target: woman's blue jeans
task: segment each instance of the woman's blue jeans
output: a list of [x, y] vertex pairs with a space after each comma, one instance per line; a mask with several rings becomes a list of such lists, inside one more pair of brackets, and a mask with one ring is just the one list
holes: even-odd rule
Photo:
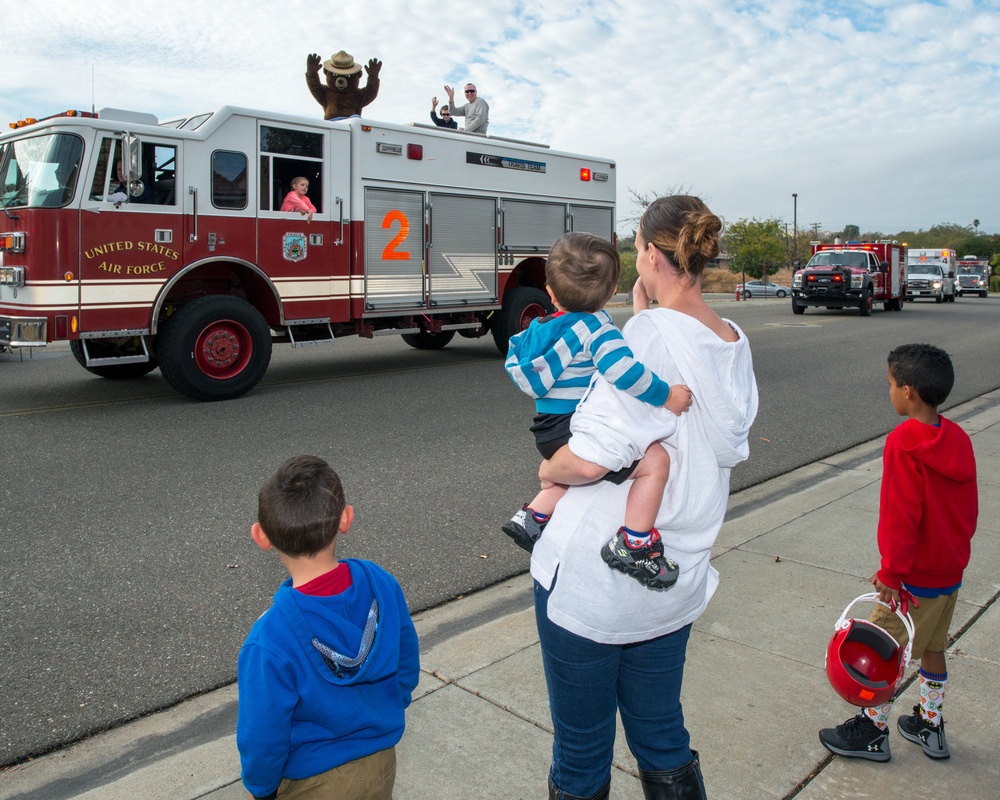
[[693, 757], [680, 703], [681, 686], [690, 625], [670, 634], [647, 641], [624, 645], [601, 644], [568, 632], [547, 620], [548, 591], [534, 582], [535, 610], [554, 732], [551, 781], [562, 792], [584, 798], [597, 794], [610, 779], [616, 726], [616, 712], [620, 712], [628, 744], [642, 771], [673, 770], [691, 762]]

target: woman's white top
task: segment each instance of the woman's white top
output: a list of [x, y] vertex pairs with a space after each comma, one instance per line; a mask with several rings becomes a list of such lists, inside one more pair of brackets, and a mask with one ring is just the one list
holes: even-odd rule
[[725, 342], [692, 316], [661, 307], [638, 313], [622, 330], [637, 359], [670, 384], [687, 384], [693, 393], [693, 407], [679, 417], [664, 408], [654, 408], [618, 390], [597, 375], [573, 418], [570, 448], [577, 456], [612, 470], [623, 468], [642, 456], [651, 442], [660, 441], [671, 456], [670, 474], [656, 523], [668, 557], [676, 561], [681, 572], [677, 583], [667, 591], [651, 591], [633, 578], [609, 568], [599, 553], [622, 524], [630, 480], [619, 486], [605, 481], [568, 489], [535, 547], [531, 562], [532, 577], [548, 590], [559, 574], [548, 603], [548, 617], [553, 623], [573, 633], [601, 643], [622, 644], [648, 640], [677, 630], [700, 617], [718, 584], [718, 573], [710, 564], [710, 552], [722, 525], [727, 505], [731, 468], [749, 456], [748, 434], [757, 412], [758, 395], [749, 342], [736, 324], [726, 320], [739, 336], [738, 342]]

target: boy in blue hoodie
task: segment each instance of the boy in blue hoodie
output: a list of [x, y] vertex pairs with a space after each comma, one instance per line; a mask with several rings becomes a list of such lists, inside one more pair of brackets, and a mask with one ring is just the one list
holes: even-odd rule
[[349, 530], [355, 513], [346, 503], [340, 478], [323, 459], [303, 454], [289, 459], [261, 486], [257, 524], [252, 525], [251, 537], [262, 550], [275, 549], [291, 577], [280, 586], [269, 609], [254, 623], [237, 659], [239, 702], [237, 737], [244, 786], [255, 799], [336, 797], [345, 800], [391, 800], [395, 776], [395, 747], [404, 731], [404, 713], [419, 678], [418, 639], [400, 586], [390, 574], [369, 560], [336, 560], [336, 536]]

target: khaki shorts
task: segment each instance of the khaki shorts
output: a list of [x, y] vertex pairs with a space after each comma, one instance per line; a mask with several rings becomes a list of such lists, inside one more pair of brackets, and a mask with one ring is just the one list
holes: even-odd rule
[[[944, 652], [948, 645], [948, 632], [956, 605], [958, 590], [950, 594], [930, 598], [918, 597], [919, 607], [910, 604], [909, 611], [914, 627], [914, 639], [911, 657], [914, 660], [920, 659], [925, 651], [936, 652]], [[895, 638], [901, 647], [905, 647], [908, 637], [902, 622], [896, 614], [881, 604], [876, 604], [869, 619], [873, 623], [879, 625]]]
[[299, 780], [283, 779], [279, 785], [277, 793], [278, 800], [326, 800], [331, 797], [340, 800], [391, 800], [395, 777], [396, 763], [395, 748], [389, 748], [347, 763], [315, 776]]

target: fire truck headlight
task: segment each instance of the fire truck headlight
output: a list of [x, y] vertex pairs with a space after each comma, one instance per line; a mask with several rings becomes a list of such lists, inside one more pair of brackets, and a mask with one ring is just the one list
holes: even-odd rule
[[864, 275], [860, 274], [853, 274], [851, 278], [851, 289], [862, 289], [864, 280]]
[[4, 285], [16, 287], [20, 287], [25, 285], [25, 267], [0, 267], [0, 285]]
[[940, 289], [942, 285], [943, 284], [939, 281], [935, 281], [932, 285], [934, 289]]
[[801, 288], [802, 284], [802, 274], [798, 272], [793, 275], [792, 288]]

